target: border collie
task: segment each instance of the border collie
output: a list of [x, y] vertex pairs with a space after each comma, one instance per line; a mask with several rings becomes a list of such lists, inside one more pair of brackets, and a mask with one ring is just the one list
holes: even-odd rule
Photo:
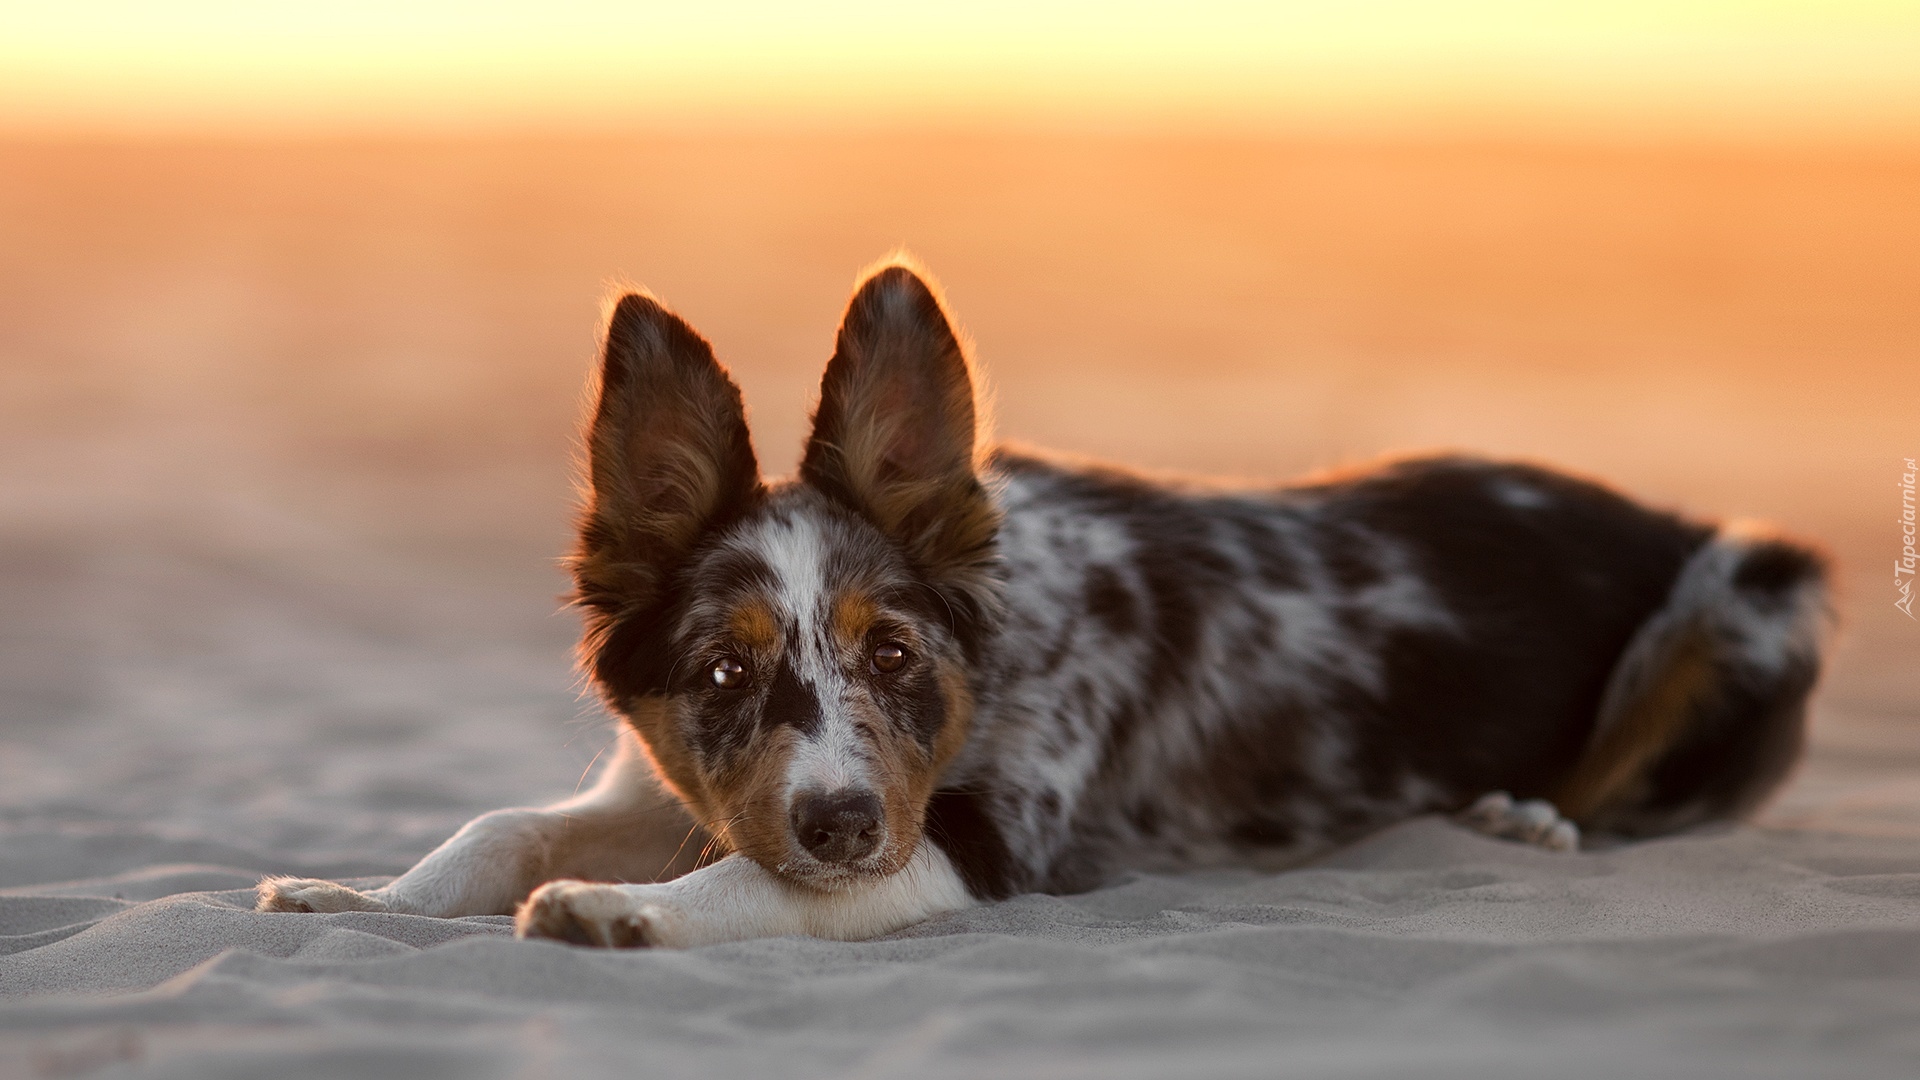
[[1017, 893], [1085, 891], [1124, 873], [1225, 865], [1282, 868], [1410, 816], [1445, 811], [1486, 832], [1572, 849], [1581, 831], [1640, 837], [1746, 815], [1776, 787], [1797, 757], [1828, 616], [1823, 559], [1814, 550], [1750, 527], [1714, 526], [1639, 505], [1597, 484], [1529, 465], [1450, 457], [1404, 460], [1280, 489], [1180, 484], [983, 445], [974, 364], [927, 277], [897, 259], [865, 276], [844, 313], [797, 479], [769, 482], [757, 468], [739, 391], [700, 334], [647, 294], [621, 296], [606, 324], [596, 403], [586, 433], [589, 489], [570, 566], [585, 619], [582, 661], [621, 729], [619, 751], [590, 792], [546, 808], [484, 814], [391, 884], [364, 892], [322, 881], [270, 877], [258, 886], [260, 911], [382, 910], [442, 917], [516, 912], [519, 935], [601, 946], [681, 946], [789, 934], [858, 940]]

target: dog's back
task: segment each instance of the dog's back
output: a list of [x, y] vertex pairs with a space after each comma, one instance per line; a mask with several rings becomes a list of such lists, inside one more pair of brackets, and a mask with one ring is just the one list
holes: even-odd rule
[[1185, 492], [1121, 474], [1002, 454], [992, 464], [1005, 516], [999, 542], [1008, 614], [975, 672], [980, 704], [971, 741], [932, 806], [931, 831], [967, 854], [988, 891], [1090, 887], [1118, 870], [1216, 863], [1285, 864], [1414, 813], [1455, 808], [1490, 790], [1554, 798], [1581, 824], [1622, 832], [1651, 832], [1745, 811], [1773, 787], [1797, 750], [1802, 707], [1818, 665], [1818, 626], [1824, 611], [1820, 562], [1811, 552], [1777, 541], [1737, 537], [1635, 504], [1597, 485], [1533, 467], [1450, 458], [1414, 461], [1275, 493]]

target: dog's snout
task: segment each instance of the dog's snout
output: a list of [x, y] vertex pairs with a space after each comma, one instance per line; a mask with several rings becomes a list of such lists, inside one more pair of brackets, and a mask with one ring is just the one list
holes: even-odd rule
[[883, 812], [879, 799], [872, 792], [856, 789], [843, 789], [832, 793], [802, 795], [795, 799], [791, 813], [791, 824], [795, 837], [808, 852], [823, 862], [844, 863], [855, 861], [871, 853], [880, 844]]

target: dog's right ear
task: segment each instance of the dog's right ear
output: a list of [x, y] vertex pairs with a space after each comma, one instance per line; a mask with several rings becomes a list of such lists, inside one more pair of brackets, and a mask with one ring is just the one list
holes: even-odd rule
[[649, 609], [661, 600], [668, 577], [706, 532], [740, 515], [764, 492], [749, 437], [740, 392], [717, 361], [707, 340], [650, 296], [628, 293], [617, 301], [606, 327], [597, 401], [586, 437], [590, 488], [571, 565], [578, 602], [590, 611], [590, 630], [603, 632], [622, 615]]

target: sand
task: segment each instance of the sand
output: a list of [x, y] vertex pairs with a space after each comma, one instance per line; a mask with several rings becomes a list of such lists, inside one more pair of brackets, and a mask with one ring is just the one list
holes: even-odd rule
[[[1913, 1076], [1920, 1034], [1920, 632], [1890, 608], [1898, 458], [1919, 454], [1906, 380], [1920, 323], [1920, 159], [1909, 151], [939, 138], [0, 146], [0, 1076], [234, 1076]], [[857, 946], [785, 939], [674, 953], [611, 954], [512, 941], [505, 920], [252, 914], [246, 889], [264, 871], [374, 880], [401, 870], [473, 813], [571, 792], [606, 744], [605, 720], [578, 692], [556, 564], [568, 526], [568, 452], [598, 297], [610, 277], [645, 280], [706, 329], [742, 377], [767, 467], [790, 469], [837, 306], [858, 266], [903, 241], [941, 272], [990, 369], [1006, 435], [1143, 464], [1275, 478], [1386, 451], [1449, 445], [1553, 460], [1699, 512], [1769, 517], [1832, 548], [1842, 569], [1844, 623], [1803, 768], [1756, 826], [1559, 857], [1416, 820], [1295, 873], [1137, 877], [1081, 897], [1023, 897]]]
[[[61, 1076], [110, 1062], [100, 1075], [205, 1077], [295, 1075], [500, 1077], [590, 1075], [982, 1076], [1909, 1076], [1919, 1048], [1920, 852], [1912, 842], [1758, 832], [1663, 841], [1606, 854], [1558, 856], [1479, 838], [1435, 819], [1394, 828], [1313, 868], [1270, 876], [1237, 873], [1135, 878], [1081, 897], [1022, 897], [858, 945], [785, 938], [678, 952], [605, 952], [512, 940], [506, 918], [443, 920], [359, 913], [320, 916], [252, 914], [241, 869], [157, 870], [96, 883], [11, 891], [4, 897], [0, 1061]], [[232, 887], [134, 899], [183, 887]]]

